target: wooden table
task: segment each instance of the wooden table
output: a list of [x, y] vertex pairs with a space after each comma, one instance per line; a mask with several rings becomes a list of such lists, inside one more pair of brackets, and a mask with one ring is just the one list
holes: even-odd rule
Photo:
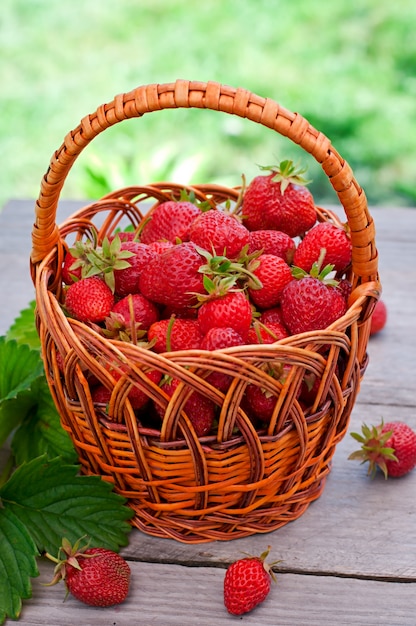
[[[190, 546], [164, 539], [157, 539], [133, 529], [129, 546], [122, 551], [132, 567], [132, 587], [127, 601], [118, 607], [106, 609], [88, 608], [70, 597], [63, 603], [63, 586], [45, 588], [40, 584], [50, 579], [51, 563], [40, 563], [41, 576], [33, 581], [33, 599], [24, 602], [20, 624], [121, 626], [135, 624], [142, 626], [195, 625], [217, 626], [241, 622], [249, 626], [340, 626], [416, 626], [416, 471], [401, 479], [385, 481], [380, 475], [372, 482], [367, 476], [365, 467], [346, 458], [357, 445], [348, 434], [336, 449], [332, 470], [321, 498], [310, 506], [302, 517], [275, 532], [243, 539]], [[361, 423], [400, 418], [416, 429], [416, 402], [415, 398], [416, 350], [415, 316], [416, 308], [416, 210], [400, 208], [374, 208], [384, 298], [389, 310], [388, 323], [384, 331], [369, 341], [370, 361], [351, 420], [350, 430], [359, 430]], [[4, 333], [17, 314], [34, 297], [28, 269], [33, 202], [24, 200], [9, 201], [0, 216], [0, 335]], [[244, 552], [259, 553], [268, 545], [272, 545], [272, 558], [282, 560], [278, 567], [277, 582], [266, 602], [251, 613], [239, 618], [228, 615], [223, 606], [223, 579], [226, 566]], [[58, 213], [58, 220], [79, 206], [81, 202], [63, 202]]]

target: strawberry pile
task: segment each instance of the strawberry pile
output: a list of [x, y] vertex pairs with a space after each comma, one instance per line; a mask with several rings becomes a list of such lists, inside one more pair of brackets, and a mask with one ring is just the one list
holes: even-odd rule
[[[250, 344], [272, 343], [292, 335], [326, 328], [345, 313], [351, 286], [348, 281], [352, 250], [348, 229], [333, 221], [320, 221], [313, 197], [300, 171], [289, 161], [283, 161], [279, 167], [269, 168], [243, 188], [236, 206], [231, 209], [228, 203], [208, 206], [183, 193], [180, 197], [158, 203], [134, 232], [121, 231], [98, 242], [98, 236], [84, 241], [80, 238], [66, 253], [62, 270], [65, 299], [63, 305], [66, 315], [89, 325], [108, 339], [131, 342], [158, 353], [186, 350], [214, 350]], [[215, 422], [216, 408], [211, 400], [194, 391], [187, 400], [184, 408], [198, 436], [209, 435]], [[277, 398], [259, 387], [248, 384], [244, 401], [248, 411], [259, 422], [269, 421]], [[167, 400], [175, 393], [178, 381], [149, 369], [145, 374], [162, 389]], [[139, 389], [131, 388], [129, 399], [134, 410], [150, 413], [148, 397]], [[233, 380], [230, 376], [212, 370], [207, 381], [224, 393]], [[92, 390], [93, 400], [98, 403], [108, 403], [112, 390], [98, 383]], [[268, 374], [281, 382], [287, 375], [286, 365], [279, 363], [269, 367]], [[311, 388], [319, 382], [308, 378], [299, 390], [309, 401]], [[153, 401], [153, 414], [163, 416], [162, 407]], [[120, 373], [113, 372], [116, 381]]]

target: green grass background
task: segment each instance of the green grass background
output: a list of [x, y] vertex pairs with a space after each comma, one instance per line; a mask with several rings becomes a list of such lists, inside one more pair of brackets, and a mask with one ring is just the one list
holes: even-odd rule
[[[0, 11], [0, 206], [11, 197], [35, 197], [53, 151], [59, 147], [66, 133], [77, 126], [80, 119], [114, 97], [141, 84], [171, 82], [178, 78], [203, 81], [212, 80], [243, 88], [274, 99], [287, 108], [299, 112], [331, 139], [335, 147], [350, 162], [372, 205], [413, 205], [416, 201], [416, 3], [412, 0], [383, 3], [378, 0], [358, 0], [349, 3], [326, 0], [129, 0], [2, 0]], [[336, 200], [327, 180], [313, 160], [278, 134], [245, 120], [210, 111], [176, 110], [157, 113], [122, 123], [100, 135], [79, 157], [64, 186], [62, 197], [98, 197], [108, 189], [166, 179], [182, 182], [218, 182], [237, 185], [243, 172], [249, 177], [258, 173], [258, 164], [269, 164], [290, 156], [308, 166], [313, 191], [319, 202]]]

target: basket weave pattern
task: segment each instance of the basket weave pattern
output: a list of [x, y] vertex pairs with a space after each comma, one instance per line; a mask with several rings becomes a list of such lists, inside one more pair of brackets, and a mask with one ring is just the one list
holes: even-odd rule
[[[343, 438], [366, 365], [370, 314], [380, 294], [374, 226], [364, 194], [344, 159], [334, 150], [326, 136], [314, 129], [303, 117], [251, 92], [214, 83], [199, 83], [180, 80], [173, 84], [144, 86], [117, 97], [83, 119], [78, 127], [67, 135], [60, 149], [55, 153], [42, 182], [32, 235], [31, 271], [36, 288], [37, 320], [48, 382], [63, 425], [73, 440], [83, 472], [98, 474], [111, 482], [134, 510], [133, 524], [147, 533], [191, 543], [230, 539], [275, 529], [299, 517], [322, 492], [337, 443]], [[89, 234], [94, 224], [101, 240], [127, 224], [139, 226], [146, 208], [178, 195], [183, 186], [167, 183], [121, 189], [85, 207], [58, 227], [55, 216], [62, 187], [77, 156], [100, 133], [116, 123], [154, 111], [181, 107], [207, 108], [247, 118], [285, 136], [302, 147], [322, 165], [344, 209], [351, 232], [353, 255], [349, 279], [354, 287], [346, 314], [325, 330], [294, 335], [273, 344], [241, 346], [212, 352], [191, 350], [158, 354], [134, 344], [107, 339], [85, 324], [64, 316], [61, 269], [68, 242]], [[214, 434], [198, 439], [183, 408], [193, 389], [210, 398], [218, 406], [218, 427]], [[254, 382], [278, 398], [270, 424], [263, 431], [256, 430], [241, 404], [247, 385]], [[160, 431], [138, 420], [127, 397], [133, 384], [166, 410]], [[216, 185], [196, 185], [189, 188], [199, 198], [215, 205], [238, 200], [239, 190]], [[297, 399], [300, 384], [306, 373], [316, 374], [322, 381], [312, 405], [306, 412]], [[182, 381], [171, 399], [145, 375], [152, 368]], [[97, 380], [113, 391], [107, 411], [91, 399], [91, 379]], [[233, 382], [225, 394], [206, 381], [212, 371], [232, 374]], [[283, 383], [266, 374], [266, 363], [287, 363], [291, 371]], [[340, 223], [333, 213], [318, 208], [318, 220]], [[116, 381], [111, 375], [109, 365], [123, 375]]]

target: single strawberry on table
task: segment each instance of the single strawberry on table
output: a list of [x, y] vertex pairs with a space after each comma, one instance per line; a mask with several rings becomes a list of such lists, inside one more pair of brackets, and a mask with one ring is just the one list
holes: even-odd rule
[[128, 595], [131, 572], [129, 565], [118, 553], [107, 549], [96, 547], [88, 549], [88, 545], [80, 547], [80, 539], [72, 546], [68, 540], [64, 538], [57, 558], [49, 554], [45, 555], [56, 564], [53, 580], [48, 585], [53, 585], [64, 579], [68, 591], [80, 601], [88, 605], [100, 607], [107, 607], [122, 603]]
[[382, 300], [378, 300], [376, 304], [371, 317], [370, 328], [370, 336], [378, 334], [385, 326], [387, 322], [387, 308], [385, 302]]
[[361, 433], [351, 433], [352, 437], [361, 444], [361, 448], [350, 455], [348, 459], [359, 460], [363, 463], [369, 462], [368, 474], [374, 478], [377, 468], [380, 468], [386, 478], [391, 477], [401, 477], [408, 473], [416, 467], [416, 432], [408, 425], [401, 421], [391, 421], [386, 423], [382, 422], [374, 427], [363, 424]]
[[233, 615], [242, 615], [251, 611], [266, 599], [269, 594], [271, 587], [271, 580], [275, 581], [275, 576], [272, 568], [275, 563], [269, 564], [265, 561], [271, 548], [269, 548], [258, 557], [246, 557], [233, 562], [227, 569], [224, 580], [224, 605], [228, 612]]
[[243, 222], [250, 231], [263, 230], [276, 230], [281, 231], [292, 237], [301, 236], [316, 224], [317, 214], [313, 197], [310, 191], [306, 186], [308, 182], [303, 176], [305, 170], [297, 168], [291, 160], [284, 160], [278, 166], [262, 167], [269, 174], [256, 176], [250, 183], [244, 193], [242, 208]]

